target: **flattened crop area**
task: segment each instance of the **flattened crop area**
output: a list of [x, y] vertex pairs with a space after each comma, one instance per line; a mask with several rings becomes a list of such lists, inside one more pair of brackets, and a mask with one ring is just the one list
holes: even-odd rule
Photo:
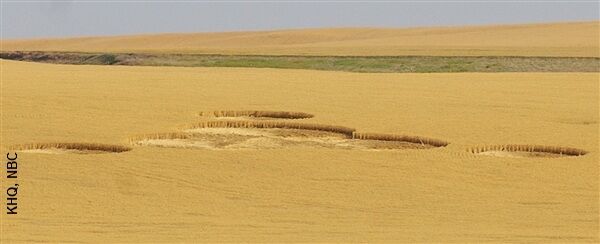
[[359, 134], [355, 129], [342, 126], [302, 123], [286, 121], [265, 121], [266, 118], [289, 120], [291, 119], [312, 118], [312, 114], [299, 112], [271, 111], [216, 111], [207, 113], [200, 113], [201, 116], [208, 115], [221, 119], [243, 117], [257, 119], [255, 120], [212, 120], [196, 123], [186, 127], [183, 133], [166, 133], [135, 136], [129, 140], [134, 144], [148, 146], [217, 149], [271, 149], [289, 147], [303, 147], [374, 150], [393, 149], [420, 149], [445, 146], [449, 143], [440, 140], [411, 136], [392, 135], [388, 136]]

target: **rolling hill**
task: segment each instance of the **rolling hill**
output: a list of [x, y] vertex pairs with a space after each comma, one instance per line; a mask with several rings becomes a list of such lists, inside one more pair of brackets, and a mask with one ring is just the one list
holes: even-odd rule
[[409, 55], [428, 56], [534, 56], [557, 57], [600, 57], [600, 22], [596, 21], [582, 22], [535, 24], [503, 25], [452, 27], [430, 27], [395, 29], [385, 28], [332, 28], [242, 32], [206, 33], [183, 33], [96, 37], [85, 37], [52, 39], [2, 40], [2, 51], [54, 51], [87, 52], [181, 53], [242, 55], [294, 55], [329, 56], [405, 56]]

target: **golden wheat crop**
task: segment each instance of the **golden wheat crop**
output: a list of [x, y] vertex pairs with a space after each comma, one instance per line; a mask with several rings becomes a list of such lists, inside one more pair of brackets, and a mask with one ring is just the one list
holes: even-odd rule
[[[180, 125], [316, 129], [343, 133], [347, 137], [384, 140], [407, 140], [448, 145], [424, 150], [347, 150], [315, 147], [283, 148], [272, 145], [271, 150], [214, 150], [190, 148], [149, 147], [135, 144], [127, 153], [78, 154], [53, 154], [19, 153], [19, 213], [17, 217], [2, 215], [2, 243], [25, 242], [196, 242], [446, 242], [598, 242], [599, 190], [598, 127], [599, 85], [597, 73], [524, 73], [380, 74], [268, 69], [99, 66], [74, 66], [6, 61], [2, 60], [2, 109], [1, 148], [5, 154], [10, 146], [37, 143], [30, 148], [96, 148], [73, 143], [80, 142], [119, 145], [138, 139], [186, 139], [190, 137]], [[251, 120], [240, 122], [215, 118], [198, 118], [198, 111], [222, 111], [287, 111], [310, 112], [315, 117], [304, 120]], [[571, 157], [500, 157], [476, 154], [478, 148], [500, 150], [541, 150], [584, 155]], [[399, 135], [422, 135], [432, 139]], [[72, 144], [40, 144], [45, 142], [59, 142]]]
[[175, 34], [141, 35], [130, 36], [24, 40], [6, 40], [2, 42], [4, 50], [111, 52], [168, 52], [218, 54], [283, 55], [332, 55], [387, 56], [404, 55], [453, 56], [555, 56], [600, 57], [599, 41], [600, 22], [595, 21], [587, 22], [486, 26], [411, 28], [401, 29], [365, 28], [313, 29], [248, 32]]

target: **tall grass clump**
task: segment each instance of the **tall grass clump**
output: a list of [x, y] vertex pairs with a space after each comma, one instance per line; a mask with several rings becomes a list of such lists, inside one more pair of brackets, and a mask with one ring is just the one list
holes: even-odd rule
[[355, 132], [352, 136], [353, 139], [366, 140], [394, 141], [414, 143], [418, 144], [434, 146], [435, 147], [443, 147], [448, 145], [448, 142], [436, 139], [417, 136], [398, 135], [392, 134], [368, 133], [359, 133]]
[[570, 156], [581, 156], [587, 154], [587, 151], [575, 148], [555, 146], [531, 145], [524, 145], [509, 144], [505, 145], [489, 145], [471, 148], [467, 150], [472, 153], [480, 153], [488, 151], [496, 151], [519, 152], [532, 152], [547, 153], [563, 155]]
[[284, 121], [202, 121], [204, 122], [199, 122], [188, 127], [188, 129], [205, 128], [249, 128], [268, 129], [273, 128], [286, 129], [290, 129], [313, 130], [318, 131], [331, 132], [345, 135], [348, 138], [352, 138], [352, 134], [356, 129], [340, 126], [330, 125], [316, 124], [300, 123]]
[[269, 111], [247, 110], [220, 110], [222, 111], [200, 112], [200, 116], [223, 117], [262, 117], [266, 118], [289, 119], [302, 119], [311, 118], [315, 116], [309, 113], [299, 112], [277, 111]]

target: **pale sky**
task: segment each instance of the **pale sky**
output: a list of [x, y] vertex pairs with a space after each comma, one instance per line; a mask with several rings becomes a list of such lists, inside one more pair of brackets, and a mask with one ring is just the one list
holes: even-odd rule
[[361, 1], [329, 1], [325, 2], [309, 1], [280, 2], [274, 1], [255, 1], [251, 2], [235, 1], [220, 2], [178, 1], [80, 1], [18, 1], [2, 0], [1, 8], [2, 16], [1, 31], [3, 39], [24, 38], [86, 36], [176, 32], [207, 32], [327, 27], [396, 27], [443, 26], [518, 23], [528, 23], [600, 20], [600, 1], [444, 1], [379, 1], [375, 2]]

